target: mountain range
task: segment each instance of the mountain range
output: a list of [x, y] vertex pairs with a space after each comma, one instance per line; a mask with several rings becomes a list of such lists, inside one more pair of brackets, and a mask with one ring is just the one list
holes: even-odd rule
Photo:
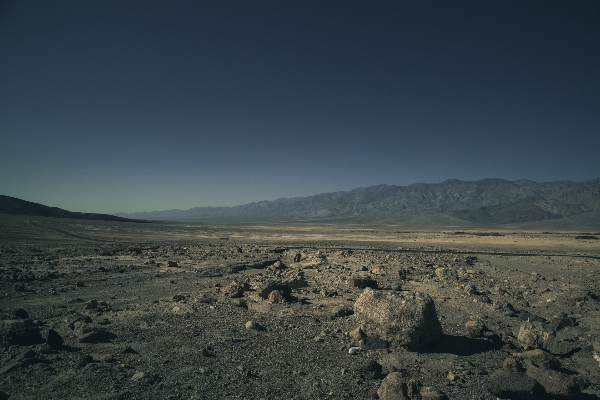
[[539, 183], [529, 180], [508, 180], [489, 178], [478, 181], [449, 180], [436, 184], [419, 183], [406, 186], [380, 185], [346, 191], [320, 194], [308, 197], [284, 198], [271, 201], [262, 201], [231, 207], [197, 207], [186, 210], [174, 210], [131, 213], [116, 213], [120, 217], [150, 220], [221, 222], [272, 222], [343, 223], [460, 226], [486, 225], [580, 227], [600, 227], [600, 178], [582, 182], [560, 181]]

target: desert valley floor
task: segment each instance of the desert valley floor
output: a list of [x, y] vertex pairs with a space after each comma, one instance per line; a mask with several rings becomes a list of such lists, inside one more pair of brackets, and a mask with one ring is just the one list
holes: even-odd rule
[[[600, 234], [593, 230], [524, 230], [505, 228], [424, 228], [383, 226], [185, 224], [181, 223], [123, 223], [0, 215], [0, 399], [394, 399], [599, 398], [600, 392]], [[383, 340], [360, 329], [354, 305], [367, 286], [400, 299], [414, 291], [427, 293], [433, 300], [443, 334], [438, 340], [411, 350], [393, 340]]]

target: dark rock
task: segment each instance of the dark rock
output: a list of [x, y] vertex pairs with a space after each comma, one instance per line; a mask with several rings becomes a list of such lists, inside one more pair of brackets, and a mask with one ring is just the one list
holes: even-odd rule
[[367, 336], [364, 332], [360, 327], [359, 327], [349, 332], [349, 334], [350, 338], [356, 342], [358, 342], [357, 343], [361, 341]]
[[17, 283], [19, 284], [15, 284], [14, 287], [15, 291], [19, 292], [23, 292], [26, 291], [26, 287], [25, 284], [21, 283]]
[[377, 289], [378, 287], [378, 283], [372, 279], [368, 278], [351, 277], [347, 279], [347, 285], [352, 288], [364, 289], [367, 288]]
[[46, 332], [45, 336], [46, 342], [51, 348], [56, 349], [61, 347], [64, 342], [64, 341], [60, 334], [53, 329], [49, 328]]
[[278, 282], [272, 281], [268, 281], [261, 286], [258, 290], [258, 294], [261, 298], [266, 299], [268, 298], [270, 293], [275, 290], [281, 291], [284, 296], [289, 296], [291, 293], [291, 288], [287, 285]]
[[120, 352], [123, 354], [138, 354], [138, 352], [133, 349], [129, 346], [127, 346]]
[[38, 327], [29, 319], [25, 319], [23, 320], [8, 320], [0, 321], [0, 346], [4, 346], [7, 347], [13, 345], [32, 345], [45, 342], [41, 335]]
[[94, 324], [90, 324], [83, 322], [79, 321], [74, 324], [75, 333], [79, 335], [78, 343], [93, 343], [103, 341], [109, 338], [109, 334], [104, 328]]
[[94, 299], [92, 300], [90, 300], [86, 305], [86, 309], [96, 309], [98, 306], [98, 301]]
[[231, 298], [241, 298], [243, 295], [245, 291], [249, 289], [249, 285], [247, 283], [243, 282], [244, 283], [240, 282], [234, 280], [231, 285], [224, 290], [224, 295]]
[[363, 338], [363, 343], [362, 347], [366, 350], [371, 350], [388, 348], [390, 344], [386, 341], [376, 336], [365, 336], [367, 337]]
[[542, 347], [549, 352], [553, 354], [560, 355], [565, 355], [570, 354], [579, 349], [580, 349], [580, 344], [574, 341], [565, 339], [561, 340], [551, 335], [547, 340], [545, 340]]
[[335, 318], [342, 317], [346, 317], [354, 314], [353, 308], [341, 306], [340, 307], [336, 307], [332, 312], [332, 317]]
[[302, 257], [302, 254], [299, 252], [295, 254], [294, 258], [294, 262], [300, 262]]
[[285, 281], [283, 284], [288, 286], [293, 289], [297, 289], [301, 288], [308, 287], [308, 283], [306, 280], [300, 279], [291, 279], [293, 280]]
[[471, 320], [466, 323], [465, 326], [467, 336], [473, 338], [477, 338], [483, 336], [484, 331], [485, 327], [482, 322], [478, 321], [475, 321]]
[[8, 400], [10, 396], [5, 392], [4, 391], [0, 391], [0, 400]]
[[558, 371], [531, 366], [527, 370], [526, 372], [528, 376], [536, 381], [543, 387], [547, 394], [557, 399], [570, 399], [580, 394], [581, 388], [573, 377], [569, 376]]
[[177, 262], [175, 261], [167, 261], [167, 266], [170, 267], [177, 267], [179, 266]]
[[370, 360], [360, 368], [360, 371], [365, 374], [368, 378], [373, 379], [379, 379], [381, 376], [382, 372], [382, 368], [381, 364], [380, 364], [374, 360]]
[[430, 387], [422, 387], [419, 392], [421, 400], [448, 400], [448, 398], [445, 393]]
[[29, 317], [29, 315], [27, 311], [21, 308], [17, 308], [17, 309], [12, 310], [11, 314], [15, 317], [21, 319], [28, 319]]
[[287, 303], [287, 297], [284, 291], [280, 290], [274, 290], [269, 293], [267, 300], [272, 303], [275, 304]]
[[508, 371], [511, 372], [519, 372], [523, 370], [521, 363], [519, 360], [513, 357], [509, 357], [504, 360], [503, 364], [503, 368]]
[[500, 370], [489, 376], [485, 385], [485, 389], [493, 395], [499, 398], [519, 400], [534, 399], [534, 397], [539, 391], [536, 381], [523, 373]]
[[559, 316], [552, 319], [550, 326], [556, 331], [558, 331], [565, 327], [575, 326], [575, 319], [570, 317]]

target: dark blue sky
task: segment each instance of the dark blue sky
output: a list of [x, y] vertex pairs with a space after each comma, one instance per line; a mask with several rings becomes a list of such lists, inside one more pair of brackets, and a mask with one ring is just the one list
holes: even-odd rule
[[488, 177], [542, 181], [591, 179], [600, 176], [600, 1], [586, 1], [258, 1], [0, 1], [0, 193], [70, 210], [109, 213], [241, 204], [254, 201], [316, 194], [378, 184], [436, 183], [448, 179], [477, 180]]

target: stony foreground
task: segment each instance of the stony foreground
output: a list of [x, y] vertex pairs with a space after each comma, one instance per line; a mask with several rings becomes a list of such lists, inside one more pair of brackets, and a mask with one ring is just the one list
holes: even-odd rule
[[369, 398], [396, 399], [597, 398], [600, 392], [599, 339], [600, 318], [598, 258], [547, 255], [530, 257], [422, 252], [399, 252], [393, 242], [360, 247], [355, 244], [260, 241], [219, 240], [143, 243], [96, 243], [80, 239], [0, 244], [0, 347], [0, 398], [168, 399], [306, 399]]

